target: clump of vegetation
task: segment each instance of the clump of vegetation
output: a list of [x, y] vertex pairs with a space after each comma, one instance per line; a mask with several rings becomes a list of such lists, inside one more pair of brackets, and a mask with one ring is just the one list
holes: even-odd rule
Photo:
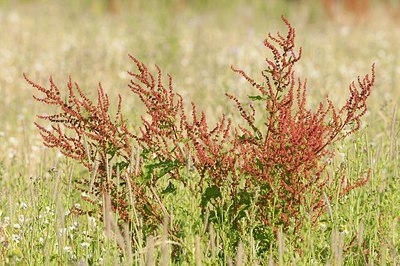
[[[137, 226], [138, 217], [144, 221], [140, 228], [145, 234], [149, 234], [166, 220], [171, 220], [172, 210], [165, 202], [167, 197], [178, 189], [189, 190], [203, 216], [207, 216], [216, 228], [228, 226], [232, 238], [231, 245], [222, 248], [235, 250], [239, 242], [241, 233], [246, 230], [246, 220], [248, 216], [256, 218], [257, 228], [253, 234], [263, 248], [268, 248], [279, 229], [298, 231], [304, 222], [303, 213], [309, 213], [313, 224], [320, 217], [326, 206], [324, 195], [329, 198], [336, 194], [343, 195], [367, 182], [367, 177], [351, 182], [344, 177], [336, 180], [325, 172], [329, 159], [332, 155], [331, 144], [356, 132], [360, 127], [360, 120], [367, 110], [366, 102], [374, 85], [375, 79], [374, 65], [370, 74], [350, 84], [349, 89], [350, 94], [344, 106], [337, 109], [329, 98], [314, 111], [306, 107], [307, 82], [295, 76], [294, 66], [301, 58], [301, 49], [297, 50], [295, 46], [295, 30], [287, 20], [282, 18], [288, 29], [287, 36], [269, 34], [264, 43], [265, 47], [272, 52], [272, 58], [266, 57], [267, 66], [261, 73], [262, 81], [257, 81], [241, 70], [231, 68], [246, 79], [255, 90], [255, 94], [247, 96], [252, 103], [248, 106], [231, 94], [226, 95], [235, 104], [244, 123], [235, 126], [226, 116], [222, 116], [215, 126], [210, 126], [205, 113], [199, 113], [194, 103], [189, 114], [185, 111], [183, 97], [174, 90], [171, 75], [166, 83], [159, 66], [155, 75], [142, 62], [130, 56], [138, 71], [128, 73], [132, 79], [128, 87], [144, 104], [146, 111], [137, 134], [131, 131], [125, 116], [121, 112], [122, 100], [120, 96], [116, 114], [112, 116], [109, 111], [109, 99], [99, 83], [96, 104], [83, 93], [78, 84], [69, 79], [66, 97], [51, 77], [49, 87], [42, 86], [25, 77], [28, 83], [44, 94], [44, 98], [34, 97], [40, 102], [58, 107], [59, 113], [38, 117], [51, 123], [51, 129], [37, 123], [46, 146], [59, 149], [65, 156], [72, 158], [87, 168], [91, 175], [80, 177], [75, 187], [83, 193], [84, 200], [96, 205], [100, 213], [73, 207], [71, 211], [96, 215], [101, 219], [108, 215], [108, 209], [113, 212], [121, 228]], [[170, 235], [179, 238], [181, 225], [172, 223], [168, 230]]]

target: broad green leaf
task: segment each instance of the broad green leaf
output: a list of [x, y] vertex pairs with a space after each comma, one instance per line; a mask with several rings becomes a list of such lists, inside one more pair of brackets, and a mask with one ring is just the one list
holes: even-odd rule
[[164, 194], [168, 194], [172, 193], [175, 194], [176, 190], [176, 188], [173, 183], [169, 182], [168, 186], [160, 193]]
[[213, 185], [213, 186], [207, 188], [202, 195], [202, 196], [201, 204], [204, 208], [210, 200], [213, 199], [222, 197], [222, 195], [219, 188], [217, 186]]

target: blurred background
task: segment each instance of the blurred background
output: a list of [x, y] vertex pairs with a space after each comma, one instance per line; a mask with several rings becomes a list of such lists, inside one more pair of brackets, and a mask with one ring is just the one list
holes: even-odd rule
[[224, 95], [227, 91], [244, 100], [251, 87], [230, 69], [231, 64], [246, 71], [257, 80], [261, 80], [260, 72], [265, 66], [264, 58], [269, 55], [262, 43], [268, 32], [287, 31], [280, 17], [285, 15], [297, 31], [297, 47], [303, 47], [303, 56], [296, 69], [297, 75], [308, 80], [309, 106], [314, 107], [328, 94], [336, 104], [344, 104], [350, 82], [370, 72], [372, 63], [376, 62], [377, 76], [376, 88], [370, 100], [370, 111], [364, 120], [374, 125], [377, 131], [391, 121], [393, 108], [399, 103], [400, 65], [399, 60], [400, 28], [400, 1], [394, 0], [247, 0], [84, 0], [0, 0], [0, 151], [12, 160], [19, 152], [29, 166], [35, 159], [35, 151], [41, 147], [40, 139], [34, 126], [35, 114], [49, 112], [49, 108], [32, 100], [33, 89], [23, 80], [22, 73], [26, 73], [32, 80], [48, 86], [48, 77], [52, 75], [60, 88], [64, 88], [69, 75], [90, 95], [95, 96], [98, 82], [102, 82], [111, 99], [111, 105], [115, 107], [118, 94], [124, 97], [123, 108], [134, 129], [142, 113], [137, 99], [129, 91], [127, 70], [135, 70], [127, 55], [131, 54], [150, 66], [158, 64], [165, 73], [170, 73], [174, 78], [175, 89], [185, 98], [188, 106], [192, 100], [213, 119], [226, 112], [234, 117], [234, 106], [228, 102]]

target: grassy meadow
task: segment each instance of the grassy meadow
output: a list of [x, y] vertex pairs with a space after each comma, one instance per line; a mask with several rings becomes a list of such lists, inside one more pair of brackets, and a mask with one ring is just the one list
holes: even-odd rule
[[[400, 100], [400, 26], [388, 8], [376, 0], [367, 14], [351, 14], [337, 6], [335, 17], [329, 18], [318, 1], [243, 1], [239, 0], [203, 1], [120, 1], [117, 11], [110, 13], [104, 1], [3, 1], [0, 7], [0, 265], [395, 265], [400, 264], [400, 164], [399, 156]], [[184, 237], [169, 236], [167, 230], [168, 224], [161, 224], [151, 235], [143, 236], [139, 230], [126, 229], [134, 236], [130, 238], [118, 228], [106, 230], [110, 225], [93, 217], [73, 215], [69, 211], [72, 206], [88, 206], [73, 182], [90, 174], [78, 164], [55, 150], [44, 147], [38, 130], [35, 126], [36, 114], [52, 113], [55, 109], [37, 102], [31, 97], [35, 93], [23, 78], [23, 72], [39, 84], [47, 85], [50, 74], [60, 87], [67, 83], [69, 74], [89, 95], [94, 95], [100, 81], [110, 97], [111, 109], [116, 109], [119, 94], [123, 99], [122, 111], [132, 128], [137, 129], [144, 108], [127, 87], [129, 80], [126, 71], [134, 68], [127, 54], [133, 55], [151, 67], [155, 64], [173, 77], [175, 90], [182, 95], [188, 108], [192, 100], [214, 123], [222, 113], [227, 113], [234, 122], [240, 117], [232, 103], [225, 96], [226, 91], [244, 100], [252, 88], [229, 68], [233, 65], [257, 78], [265, 65], [266, 50], [262, 43], [268, 32], [285, 31], [280, 15], [285, 15], [296, 30], [297, 44], [303, 48], [303, 56], [296, 69], [297, 76], [308, 79], [308, 105], [314, 109], [328, 94], [336, 105], [344, 104], [350, 82], [370, 71], [372, 63], [376, 63], [376, 84], [368, 103], [368, 109], [359, 132], [335, 145], [336, 153], [325, 174], [343, 174], [353, 179], [370, 174], [370, 180], [365, 186], [354, 190], [344, 197], [332, 200], [316, 226], [307, 221], [307, 214], [299, 236], [280, 231], [268, 250], [259, 253], [260, 240], [254, 239], [252, 230], [243, 234], [236, 249], [225, 252], [220, 251], [230, 241], [228, 221], [221, 221], [221, 227], [213, 228], [199, 212], [195, 200], [188, 191], [178, 191], [175, 196], [165, 199], [174, 211], [172, 222], [181, 223]], [[179, 254], [174, 253], [174, 247], [179, 247]], [[248, 224], [254, 223], [249, 215]], [[399, 8], [394, 2], [392, 9]]]

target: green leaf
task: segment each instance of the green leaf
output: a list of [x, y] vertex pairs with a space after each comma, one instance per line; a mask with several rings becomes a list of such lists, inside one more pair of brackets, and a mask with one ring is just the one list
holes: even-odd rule
[[253, 95], [248, 95], [248, 98], [253, 101], [264, 101], [268, 98], [259, 95], [251, 96]]
[[176, 188], [173, 183], [169, 182], [168, 186], [160, 193], [165, 194], [171, 194], [169, 193], [175, 194], [176, 190]]
[[179, 167], [180, 163], [176, 159], [175, 161], [167, 160], [169, 161], [164, 161], [152, 163], [148, 164], [144, 166], [145, 174], [145, 179], [150, 180], [148, 179], [155, 178], [156, 181], [157, 180], [168, 174], [173, 170]]
[[148, 149], [143, 149], [143, 150], [140, 155], [144, 160], [148, 160], [150, 156], [149, 157], [150, 153], [150, 150]]
[[244, 205], [246, 205], [248, 208], [251, 202], [252, 197], [253, 199], [253, 195], [251, 193], [244, 190], [241, 190], [238, 194], [239, 200], [239, 204]]
[[128, 167], [129, 165], [129, 163], [124, 161], [123, 161], [116, 163], [117, 168], [118, 166], [119, 171], [121, 171]]
[[219, 188], [217, 186], [213, 185], [213, 186], [207, 188], [202, 195], [201, 205], [204, 207], [206, 206], [208, 202], [209, 202], [213, 199], [219, 198], [223, 196], [222, 195]]
[[258, 158], [256, 158], [256, 163], [257, 167], [261, 170], [263, 170], [264, 166], [260, 159]]

